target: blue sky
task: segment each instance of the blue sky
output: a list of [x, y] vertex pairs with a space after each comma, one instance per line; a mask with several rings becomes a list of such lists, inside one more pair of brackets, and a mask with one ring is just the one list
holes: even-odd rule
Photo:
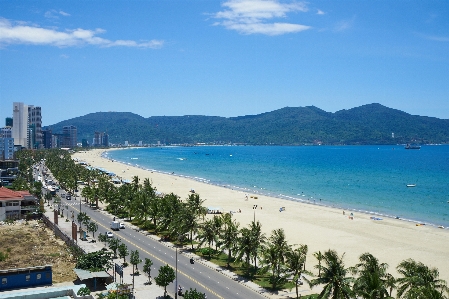
[[209, 115], [228, 117], [257, 114], [282, 108], [314, 105], [326, 111], [333, 112], [376, 102], [411, 114], [449, 119], [449, 1], [360, 1], [311, 1], [239, 0], [217, 1], [208, 0], [112, 1], [0, 1], [0, 120], [3, 127], [5, 117], [12, 116], [12, 103], [17, 101], [42, 107], [43, 125], [51, 125], [60, 121], [99, 111], [133, 112], [142, 116]]

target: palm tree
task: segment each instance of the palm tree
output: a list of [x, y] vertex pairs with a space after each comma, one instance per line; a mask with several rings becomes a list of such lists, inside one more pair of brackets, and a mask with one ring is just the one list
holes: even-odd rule
[[236, 248], [237, 244], [239, 231], [238, 226], [239, 228], [239, 223], [234, 220], [233, 222], [231, 218], [227, 218], [227, 219], [224, 223], [224, 227], [220, 235], [220, 240], [219, 245], [223, 249], [227, 250], [228, 254], [227, 263], [227, 267], [229, 268], [233, 250]]
[[208, 243], [209, 251], [209, 260], [211, 257], [211, 244], [215, 239], [215, 235], [213, 227], [214, 224], [212, 220], [208, 220], [201, 224], [197, 237], [198, 241], [199, 239], [199, 243], [198, 247], [200, 247], [206, 242]]
[[389, 264], [383, 263], [379, 263], [378, 259], [369, 253], [364, 253], [359, 257], [360, 263], [356, 264], [352, 269], [353, 274], [358, 274], [358, 278], [354, 281], [353, 290], [355, 294], [365, 299], [381, 299], [390, 297], [388, 293], [386, 281], [387, 281], [387, 274], [386, 270]]
[[273, 230], [271, 235], [269, 238], [268, 244], [263, 250], [263, 258], [262, 262], [265, 266], [264, 265], [264, 270], [269, 270], [271, 273], [270, 279], [273, 289], [275, 289], [286, 281], [286, 276], [287, 269], [285, 265], [287, 254], [291, 249], [291, 248], [287, 243], [284, 231], [283, 229], [276, 229], [278, 230]]
[[257, 222], [252, 221], [250, 225], [251, 239], [252, 254], [254, 263], [255, 270], [257, 273], [257, 260], [258, 254], [260, 251], [262, 247], [266, 242], [266, 237], [264, 233], [262, 232], [261, 228], [261, 224], [258, 220]]
[[149, 217], [151, 212], [151, 203], [154, 199], [156, 197], [155, 190], [152, 186], [148, 178], [144, 179], [144, 184], [140, 190], [132, 196], [134, 198], [133, 203], [133, 207], [130, 211], [134, 210], [135, 215], [133, 216], [137, 219], [144, 222], [144, 226], [146, 226]]
[[310, 281], [306, 279], [308, 282], [310, 287], [312, 288], [317, 285], [324, 285], [322, 292], [316, 297], [319, 299], [329, 298], [334, 299], [346, 299], [353, 298], [353, 293], [350, 285], [354, 278], [348, 276], [349, 269], [344, 267], [343, 259], [344, 253], [340, 258], [335, 250], [329, 250], [324, 253], [323, 257], [324, 265], [321, 265], [319, 269], [321, 272], [321, 277], [314, 279]]
[[295, 284], [296, 292], [296, 298], [299, 298], [299, 293], [298, 289], [300, 282], [301, 275], [304, 273], [311, 274], [310, 272], [304, 270], [304, 265], [306, 258], [308, 250], [308, 245], [301, 245], [295, 249], [288, 252], [287, 257], [287, 264], [290, 272], [293, 276], [293, 280]]
[[245, 257], [245, 262], [247, 266], [247, 271], [249, 271], [250, 263], [250, 259], [252, 251], [252, 244], [251, 231], [247, 228], [242, 228], [240, 231], [240, 238], [238, 239], [237, 252], [238, 253], [236, 258], [237, 260], [241, 260], [244, 255]]
[[[215, 239], [213, 240], [217, 240], [220, 233], [221, 232], [224, 221], [224, 218], [216, 215], [214, 215], [212, 219], [213, 223], [213, 231], [215, 235]], [[215, 243], [215, 248], [216, 252], [218, 249], [218, 245], [216, 241]]]
[[195, 193], [194, 194], [190, 194], [187, 199], [187, 204], [189, 208], [193, 211], [196, 216], [200, 216], [204, 217], [205, 216], [207, 212], [207, 208], [203, 207], [202, 205], [205, 201], [204, 199], [200, 199], [200, 198], [199, 194]]
[[319, 272], [318, 273], [318, 277], [321, 277], [321, 261], [322, 261], [324, 256], [323, 255], [320, 250], [319, 252], [318, 250], [318, 252], [313, 253], [314, 257], [317, 259], [318, 263], [319, 264], [314, 267], [317, 268]]
[[[415, 261], [412, 259], [408, 259], [403, 261], [397, 266], [397, 270], [403, 277], [397, 279], [398, 288], [397, 294], [398, 298], [411, 299], [411, 298], [418, 299], [431, 298], [430, 295], [433, 298], [448, 298], [444, 293], [448, 294], [448, 289], [446, 281], [439, 279], [439, 271], [435, 268], [430, 268], [420, 262]], [[441, 297], [434, 297], [439, 296]]]

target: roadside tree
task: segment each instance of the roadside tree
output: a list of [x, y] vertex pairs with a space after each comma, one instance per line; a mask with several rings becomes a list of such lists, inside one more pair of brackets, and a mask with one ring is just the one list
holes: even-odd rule
[[173, 282], [175, 278], [175, 271], [168, 265], [164, 265], [166, 266], [162, 266], [159, 270], [158, 276], [155, 277], [156, 284], [159, 286], [164, 287], [164, 296], [168, 295], [167, 294], [166, 288], [169, 284]]

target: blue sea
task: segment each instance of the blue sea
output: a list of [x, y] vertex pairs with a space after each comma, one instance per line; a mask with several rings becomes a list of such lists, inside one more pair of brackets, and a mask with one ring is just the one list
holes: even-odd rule
[[[405, 150], [403, 146], [211, 146], [136, 148], [107, 152], [106, 157], [128, 164], [155, 171], [184, 176], [211, 184], [297, 201], [334, 207], [348, 210], [361, 211], [384, 217], [390, 217], [445, 227], [449, 227], [449, 146], [445, 145], [422, 146], [420, 150]], [[416, 187], [406, 187], [413, 183]]]

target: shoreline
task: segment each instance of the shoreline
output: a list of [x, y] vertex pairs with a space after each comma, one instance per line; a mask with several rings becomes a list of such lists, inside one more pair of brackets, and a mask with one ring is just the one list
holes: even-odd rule
[[[321, 198], [317, 203], [315, 199], [313, 201], [309, 199], [308, 200], [288, 195], [281, 194], [277, 194], [270, 192], [261, 192], [254, 189], [226, 184], [213, 183], [208, 179], [162, 171], [155, 169], [146, 168], [137, 164], [128, 163], [114, 159], [115, 162], [123, 164], [123, 165], [135, 167], [146, 171], [155, 172], [165, 175], [175, 176], [207, 184], [218, 187], [241, 191], [247, 193], [257, 194], [259, 196], [263, 196], [281, 199], [304, 204], [317, 205], [333, 209], [349, 211], [349, 212], [365, 214], [377, 218], [376, 220], [384, 220], [378, 218], [381, 217], [408, 222], [418, 225], [424, 225], [434, 227], [440, 229], [444, 229], [449, 231], [449, 226], [443, 226], [443, 225], [426, 221], [422, 221], [406, 217], [402, 217], [395, 215], [367, 210], [358, 208], [326, 204], [322, 203]], [[139, 147], [132, 147], [128, 148], [113, 148], [105, 150], [101, 153], [101, 157], [110, 160], [114, 160], [108, 156], [108, 152], [110, 151], [132, 149], [139, 149]]]
[[[307, 244], [309, 248], [308, 260], [309, 264], [308, 270], [312, 270], [312, 265], [316, 265], [316, 260], [312, 254], [317, 251], [324, 251], [328, 249], [335, 249], [340, 255], [345, 252], [345, 266], [352, 266], [356, 264], [360, 255], [366, 252], [371, 252], [381, 262], [386, 262], [391, 266], [387, 269], [396, 277], [398, 276], [395, 270], [396, 266], [404, 259], [412, 258], [425, 264], [430, 267], [437, 267], [440, 272], [440, 278], [449, 281], [449, 249], [447, 245], [449, 240], [449, 233], [447, 229], [442, 229], [430, 224], [422, 225], [416, 225], [422, 222], [406, 219], [395, 219], [391, 216], [353, 209], [347, 209], [344, 216], [341, 208], [329, 206], [304, 200], [297, 200], [291, 197], [259, 194], [255, 192], [228, 185], [215, 185], [202, 178], [195, 178], [148, 169], [128, 163], [110, 160], [105, 153], [114, 149], [102, 150], [98, 149], [75, 154], [76, 158], [97, 167], [102, 167], [129, 181], [135, 174], [142, 180], [148, 177], [159, 192], [176, 194], [183, 199], [188, 196], [192, 188], [205, 200], [205, 207], [219, 207], [225, 212], [242, 210], [232, 215], [240, 224], [240, 228], [247, 226], [254, 219], [261, 222], [263, 231], [268, 237], [273, 229], [284, 228], [289, 244]], [[353, 219], [348, 218], [349, 213], [353, 213]], [[279, 212], [282, 206], [286, 210]], [[257, 204], [257, 209], [252, 208]], [[384, 217], [381, 221], [378, 217]]]

